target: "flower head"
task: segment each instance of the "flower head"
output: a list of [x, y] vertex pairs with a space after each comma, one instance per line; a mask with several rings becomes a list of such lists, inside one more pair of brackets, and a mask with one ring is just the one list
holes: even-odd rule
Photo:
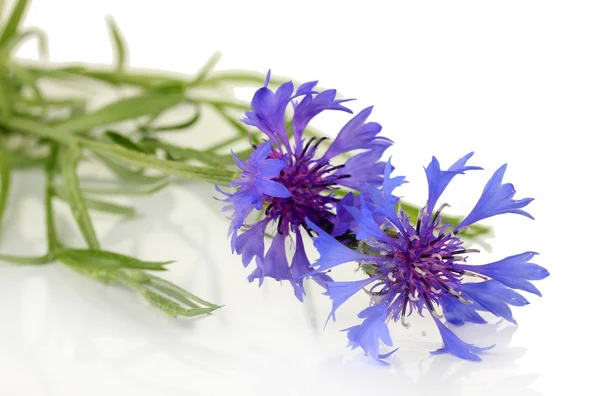
[[504, 213], [515, 213], [530, 217], [523, 209], [532, 199], [512, 200], [515, 193], [513, 185], [501, 183], [505, 165], [495, 173], [484, 189], [481, 197], [470, 214], [455, 228], [442, 221], [441, 212], [447, 203], [434, 210], [439, 198], [453, 177], [466, 171], [482, 168], [465, 165], [473, 153], [469, 153], [445, 171], [441, 170], [439, 163], [434, 156], [426, 171], [429, 188], [428, 202], [421, 210], [417, 219], [410, 219], [401, 209], [397, 210], [398, 199], [392, 195], [392, 190], [403, 182], [402, 178], [390, 178], [391, 166], [387, 166], [382, 188], [367, 188], [368, 194], [360, 194], [358, 206], [349, 206], [344, 209], [353, 216], [353, 223], [345, 219], [349, 229], [354, 230], [357, 243], [352, 249], [321, 230], [317, 224], [309, 224], [319, 234], [314, 243], [321, 256], [312, 266], [314, 273], [323, 273], [334, 267], [349, 262], [358, 262], [368, 277], [362, 280], [351, 282], [326, 281], [327, 293], [333, 302], [332, 317], [340, 305], [360, 290], [364, 290], [371, 296], [371, 306], [358, 315], [365, 321], [347, 330], [351, 347], [361, 346], [367, 355], [382, 359], [385, 355], [379, 353], [379, 340], [390, 346], [387, 320], [400, 321], [404, 326], [409, 327], [408, 317], [413, 313], [431, 315], [440, 331], [445, 346], [434, 353], [450, 353], [463, 359], [480, 360], [479, 353], [490, 347], [481, 348], [461, 341], [440, 319], [444, 318], [452, 324], [460, 325], [466, 322], [486, 323], [479, 312], [486, 311], [515, 323], [510, 307], [528, 304], [527, 300], [513, 289], [518, 289], [541, 294], [529, 281], [542, 279], [549, 275], [543, 267], [529, 262], [536, 253], [526, 252], [490, 264], [475, 266], [465, 264], [467, 255], [478, 250], [465, 248], [460, 232], [478, 220]]
[[[311, 119], [325, 110], [336, 110], [353, 113], [342, 104], [348, 100], [336, 99], [336, 90], [315, 91], [316, 81], [300, 85], [295, 91], [292, 81], [281, 85], [275, 92], [268, 88], [269, 74], [264, 85], [256, 92], [251, 103], [252, 111], [247, 112], [242, 121], [259, 129], [265, 136], [264, 142], [258, 146], [246, 162], [233, 155], [241, 176], [229, 185], [237, 189], [232, 193], [223, 192], [227, 205], [224, 210], [233, 212], [230, 231], [232, 250], [241, 255], [244, 266], [255, 260], [256, 267], [249, 277], [250, 282], [257, 278], [261, 284], [265, 277], [290, 281], [295, 289], [296, 296], [301, 300], [304, 293], [302, 284], [304, 275], [309, 271], [309, 263], [302, 241], [302, 230], [310, 231], [306, 221], [314, 222], [322, 229], [331, 232], [335, 226], [336, 208], [340, 199], [334, 193], [340, 186], [355, 189], [366, 183], [381, 185], [385, 163], [379, 161], [385, 149], [392, 144], [391, 140], [380, 136], [381, 125], [367, 121], [373, 107], [362, 110], [343, 127], [328, 148], [320, 156], [318, 150], [327, 138], [305, 137], [304, 132]], [[335, 165], [330, 162], [339, 155], [360, 150], [344, 164]], [[274, 230], [275, 235], [271, 245], [265, 254], [264, 238], [269, 224]], [[286, 254], [286, 242], [287, 238], [295, 240], [296, 249], [290, 264]], [[251, 212], [264, 210], [264, 216], [252, 224], [246, 222]], [[286, 110], [291, 103], [294, 111], [289, 132], [285, 117]], [[322, 282], [330, 279], [326, 274], [315, 274], [314, 280]], [[240, 229], [245, 231], [238, 236]]]

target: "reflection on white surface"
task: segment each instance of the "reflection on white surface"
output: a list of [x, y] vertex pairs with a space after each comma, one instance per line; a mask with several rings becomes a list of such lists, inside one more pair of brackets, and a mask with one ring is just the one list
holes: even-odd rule
[[[100, 216], [99, 234], [105, 248], [147, 258], [179, 260], [164, 276], [210, 300], [227, 306], [208, 317], [192, 320], [169, 318], [142, 303], [126, 290], [92, 281], [58, 265], [30, 268], [1, 264], [0, 286], [5, 297], [0, 300], [3, 324], [0, 328], [0, 351], [1, 382], [10, 395], [105, 395], [118, 389], [118, 394], [147, 395], [286, 395], [337, 394], [341, 389], [347, 394], [375, 394], [392, 389], [404, 395], [542, 395], [529, 387], [538, 376], [537, 371], [519, 366], [517, 362], [528, 350], [510, 342], [517, 327], [504, 323], [458, 328], [457, 333], [476, 345], [497, 344], [480, 363], [465, 362], [451, 356], [430, 356], [428, 351], [438, 349], [440, 340], [432, 322], [415, 320], [409, 331], [400, 326], [392, 326], [392, 336], [400, 349], [387, 368], [346, 347], [345, 333], [336, 331], [354, 323], [356, 313], [366, 301], [365, 295], [352, 300], [338, 315], [339, 322], [322, 329], [330, 304], [316, 287], [310, 287], [305, 305], [296, 301], [289, 286], [268, 282], [260, 289], [246, 282], [247, 273], [237, 257], [231, 255], [226, 235], [228, 224], [219, 211], [220, 207], [210, 186], [188, 185], [134, 200], [141, 214], [136, 220], [122, 221]], [[30, 218], [10, 218], [11, 229], [19, 223], [18, 232], [5, 236], [3, 246], [22, 253], [43, 252], [43, 240], [33, 208]], [[20, 189], [36, 186], [37, 175], [21, 174], [16, 178]], [[33, 190], [28, 206], [38, 203]]]

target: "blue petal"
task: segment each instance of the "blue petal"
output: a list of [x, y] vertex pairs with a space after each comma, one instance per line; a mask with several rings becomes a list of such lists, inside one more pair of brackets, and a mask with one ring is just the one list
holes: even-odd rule
[[444, 312], [444, 316], [449, 323], [459, 326], [465, 324], [465, 322], [469, 322], [481, 324], [487, 323], [476, 311], [474, 305], [479, 306], [475, 304], [465, 304], [461, 302], [454, 296], [449, 293], [445, 293], [439, 296], [439, 302]]
[[253, 282], [256, 279], [260, 280], [259, 281], [259, 287], [262, 286], [264, 279], [264, 264], [263, 260], [258, 257], [256, 257], [256, 267], [251, 274], [247, 278], [249, 282]]
[[286, 187], [279, 183], [271, 180], [257, 179], [256, 184], [257, 189], [263, 193], [272, 197], [279, 198], [286, 198], [291, 197], [292, 194], [290, 192]]
[[359, 240], [366, 240], [372, 238], [379, 241], [393, 242], [392, 238], [383, 231], [380, 227], [381, 225], [375, 219], [372, 212], [368, 208], [363, 195], [360, 195], [361, 209], [359, 210], [354, 207], [347, 207], [346, 210], [348, 210], [356, 220], [358, 226], [358, 230], [355, 237]]
[[288, 82], [281, 85], [275, 93], [265, 86], [257, 90], [251, 102], [252, 111], [245, 113], [246, 117], [242, 119], [242, 122], [256, 127], [268, 136], [272, 140], [276, 142], [281, 141], [287, 148], [291, 152], [289, 141], [287, 135], [285, 124], [285, 111], [290, 101], [294, 88], [292, 82]]
[[350, 249], [322, 230], [318, 226], [307, 219], [307, 223], [311, 229], [318, 233], [318, 237], [312, 240], [320, 255], [319, 259], [310, 267], [316, 270], [308, 274], [323, 272], [341, 264], [349, 262], [355, 262], [378, 263], [382, 262], [386, 259], [381, 256], [376, 256], [364, 254]]
[[480, 220], [501, 214], [510, 213], [520, 214], [529, 218], [534, 219], [530, 214], [521, 209], [529, 204], [534, 198], [528, 198], [517, 200], [512, 199], [515, 193], [514, 185], [510, 184], [502, 184], [503, 176], [506, 170], [507, 165], [505, 164], [498, 169], [486, 185], [479, 200], [471, 212], [456, 228], [457, 230], [475, 223]]
[[436, 354], [449, 353], [462, 359], [473, 361], [482, 361], [478, 354], [494, 347], [494, 345], [486, 347], [479, 347], [466, 343], [461, 340], [438, 319], [434, 316], [432, 316], [440, 332], [444, 346], [436, 351], [431, 352], [431, 354]]
[[268, 223], [268, 219], [264, 219], [237, 237], [235, 248], [237, 254], [241, 254], [244, 267], [247, 267], [251, 260], [255, 257], [262, 259], [264, 258], [264, 242], [265, 230]]
[[295, 95], [294, 96], [296, 97], [301, 95], [305, 95], [317, 93], [316, 92], [312, 90], [315, 88], [318, 82], [319, 81], [311, 81], [302, 84], [298, 87]]
[[305, 295], [305, 291], [303, 285], [304, 280], [303, 276], [310, 271], [310, 264], [303, 243], [301, 232], [297, 227], [294, 231], [296, 236], [296, 247], [290, 269], [292, 278], [290, 281], [294, 289], [295, 294], [299, 301], [303, 302], [303, 296]]
[[[235, 162], [239, 169], [243, 172], [254, 172], [255, 170], [255, 166], [242, 160], [232, 151], [231, 150], [231, 154]], [[256, 153], [256, 151], [255, 150], [252, 154]]]
[[360, 346], [366, 354], [379, 361], [380, 356], [387, 356], [379, 354], [379, 344], [380, 340], [385, 344], [389, 346], [393, 345], [386, 322], [387, 314], [387, 308], [386, 304], [378, 304], [369, 307], [359, 313], [359, 318], [365, 318], [362, 324], [343, 330], [348, 332], [347, 336], [349, 341], [349, 345], [353, 350]]
[[454, 176], [461, 174], [468, 170], [479, 170], [483, 168], [472, 166], [464, 166], [474, 153], [471, 152], [461, 158], [457, 161], [446, 171], [442, 171], [439, 163], [435, 155], [425, 170], [428, 182], [429, 192], [427, 206], [427, 210], [430, 215], [433, 211], [439, 198]]
[[259, 163], [267, 158], [273, 147], [272, 142], [268, 141], [260, 145], [253, 151], [248, 160], [249, 163], [257, 167]]
[[336, 237], [342, 235], [352, 228], [357, 224], [352, 214], [345, 208], [350, 207], [356, 207], [360, 205], [360, 198], [352, 193], [347, 193], [338, 203], [336, 207], [336, 216], [334, 220], [334, 226], [331, 235], [336, 236]]
[[274, 238], [272, 244], [265, 257], [264, 263], [263, 276], [272, 278], [276, 280], [286, 280], [291, 279], [291, 274], [287, 259], [285, 247], [285, 242], [286, 236], [282, 234], [277, 233]]
[[327, 290], [324, 294], [330, 297], [332, 301], [332, 309], [327, 321], [332, 317], [335, 322], [335, 313], [337, 309], [351, 297], [366, 286], [381, 278], [381, 276], [373, 277], [358, 281], [340, 282], [330, 281], [332, 282], [326, 282], [326, 288]]
[[[399, 229], [403, 229], [406, 227], [399, 218], [397, 211], [398, 198], [393, 195], [393, 191], [399, 186], [406, 182], [404, 176], [391, 177], [391, 173], [393, 169], [390, 159], [386, 165], [384, 173], [384, 180], [382, 189], [377, 189], [372, 185], [365, 185], [363, 188], [363, 194], [367, 203], [372, 205], [373, 215], [383, 216], [383, 218], [393, 224]], [[381, 223], [381, 218], [379, 222]]]
[[393, 191], [402, 184], [407, 183], [405, 176], [397, 176], [392, 178], [391, 174], [394, 169], [391, 163], [391, 158], [389, 158], [385, 165], [384, 174], [384, 179], [382, 191], [387, 201], [395, 204], [397, 201], [397, 197], [393, 195]]
[[516, 324], [511, 311], [509, 304], [515, 306], [521, 306], [529, 304], [525, 298], [513, 290], [506, 287], [498, 281], [492, 280], [476, 283], [465, 283], [460, 286], [463, 293], [463, 297], [471, 300], [477, 303], [482, 308], [497, 316], [505, 319], [512, 323]]
[[499, 261], [484, 265], [475, 266], [458, 264], [454, 267], [459, 270], [466, 270], [484, 275], [502, 283], [510, 288], [522, 290], [541, 296], [541, 292], [528, 280], [540, 280], [549, 276], [549, 272], [544, 268], [536, 264], [528, 263], [537, 253], [533, 252], [527, 252], [507, 257]]
[[322, 159], [326, 161], [340, 154], [359, 149], [378, 150], [382, 151], [391, 145], [392, 141], [386, 137], [377, 136], [381, 130], [381, 125], [373, 122], [365, 123], [372, 110], [372, 107], [368, 107], [351, 119], [341, 130], [324, 155]]
[[[325, 90], [314, 97], [311, 95], [306, 95], [300, 103], [295, 106], [292, 123], [296, 147], [296, 154], [298, 155], [303, 151], [302, 142], [302, 135], [309, 122], [317, 115], [326, 110], [339, 110], [351, 113], [353, 111], [340, 104], [348, 100], [335, 100], [336, 94], [336, 90]], [[297, 95], [301, 94], [299, 89]]]
[[369, 184], [377, 187], [381, 186], [384, 179], [383, 175], [385, 167], [385, 163], [379, 161], [383, 152], [376, 150], [370, 150], [365, 152], [355, 155], [346, 161], [343, 168], [338, 170], [333, 174], [338, 176], [343, 175], [349, 175], [349, 177], [342, 178], [337, 181], [339, 185], [348, 187], [359, 191], [364, 184]]
[[299, 229], [295, 229], [296, 239], [296, 247], [291, 266], [291, 273], [293, 278], [299, 279], [303, 277], [307, 273], [310, 271], [310, 263], [307, 256], [304, 246], [301, 233]]
[[279, 175], [282, 169], [286, 167], [287, 163], [285, 161], [276, 159], [266, 159], [260, 163], [259, 172], [260, 177], [264, 179], [271, 179]]

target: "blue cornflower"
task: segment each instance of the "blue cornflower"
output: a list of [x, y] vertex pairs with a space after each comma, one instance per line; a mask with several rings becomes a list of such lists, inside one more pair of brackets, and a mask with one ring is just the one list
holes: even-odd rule
[[[257, 278], [261, 285], [265, 277], [290, 281], [294, 287], [296, 295], [301, 301], [304, 295], [303, 277], [309, 270], [309, 263], [302, 240], [302, 230], [310, 231], [307, 225], [309, 221], [330, 232], [334, 228], [335, 209], [339, 199], [333, 192], [341, 186], [355, 190], [365, 183], [382, 184], [385, 163], [380, 161], [382, 154], [393, 142], [379, 135], [382, 126], [374, 122], [366, 122], [373, 108], [366, 108], [352, 118], [342, 129], [322, 155], [317, 155], [317, 149], [326, 138], [305, 138], [303, 134], [311, 119], [325, 110], [338, 110], [353, 113], [341, 103], [348, 101], [336, 99], [336, 90], [314, 91], [317, 81], [301, 84], [294, 93], [293, 82], [284, 83], [274, 92], [268, 88], [270, 74], [267, 74], [265, 85], [256, 92], [251, 103], [252, 111], [247, 112], [243, 122], [258, 129], [267, 136], [263, 143], [257, 146], [246, 162], [232, 154], [240, 170], [240, 177], [229, 184], [237, 190], [232, 193], [225, 193], [226, 211], [233, 211], [230, 232], [232, 250], [241, 255], [244, 267], [255, 259], [256, 268], [249, 276], [250, 282]], [[332, 165], [331, 160], [343, 153], [353, 152], [357, 150], [361, 151], [349, 159], [344, 164]], [[294, 111], [289, 138], [285, 118], [285, 112], [291, 102]], [[290, 264], [286, 254], [286, 239], [295, 239], [295, 251]], [[265, 234], [270, 223], [275, 230], [271, 245], [265, 254]], [[264, 210], [264, 214], [252, 224], [247, 224], [247, 218], [254, 211]], [[321, 283], [330, 279], [326, 274], [315, 274], [314, 279]], [[240, 229], [245, 231], [238, 236]]]
[[[359, 205], [344, 208], [354, 220], [343, 219], [346, 227], [355, 232], [356, 241], [352, 249], [320, 229], [319, 225], [309, 222], [309, 226], [319, 235], [313, 241], [321, 257], [312, 265], [313, 273], [324, 273], [336, 266], [350, 262], [358, 262], [369, 278], [350, 282], [325, 281], [326, 293], [332, 300], [331, 318], [342, 304], [363, 288], [371, 297], [371, 305], [359, 314], [362, 324], [347, 329], [349, 344], [353, 349], [359, 347], [376, 360], [389, 356], [379, 354], [380, 341], [392, 347], [387, 320], [399, 321], [408, 328], [407, 317], [416, 311], [420, 315], [426, 312], [432, 316], [442, 336], [444, 347], [432, 353], [450, 353], [463, 359], [480, 361], [479, 353], [492, 347], [479, 347], [463, 342], [440, 320], [445, 317], [446, 321], [459, 326], [466, 322], [486, 323], [479, 312], [486, 311], [515, 323], [509, 305], [520, 306], [528, 304], [527, 300], [513, 289], [517, 289], [542, 295], [529, 281], [542, 279], [550, 275], [546, 269], [530, 262], [536, 253], [526, 252], [486, 265], [466, 265], [464, 255], [478, 250], [464, 248], [460, 232], [477, 221], [504, 213], [516, 213], [532, 218], [523, 208], [531, 202], [532, 198], [513, 200], [515, 192], [513, 185], [501, 183], [507, 165], [499, 168], [486, 185], [480, 198], [469, 215], [455, 228], [443, 222], [440, 213], [447, 203], [435, 210], [438, 199], [453, 177], [464, 172], [481, 168], [465, 165], [473, 153], [468, 153], [447, 170], [442, 170], [435, 156], [426, 169], [429, 191], [427, 204], [422, 208], [414, 226], [403, 211], [397, 209], [398, 200], [391, 192], [404, 182], [404, 178], [391, 178], [391, 164], [387, 163], [382, 188], [366, 187], [366, 192], [358, 197]], [[464, 282], [470, 277], [476, 282]]]

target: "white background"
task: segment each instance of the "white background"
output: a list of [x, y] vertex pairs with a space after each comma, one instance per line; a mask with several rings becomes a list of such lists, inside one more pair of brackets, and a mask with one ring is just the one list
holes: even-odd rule
[[[552, 276], [537, 284], [545, 297], [530, 296], [531, 305], [513, 310], [520, 327], [506, 325], [459, 329], [459, 334], [480, 345], [498, 344], [479, 364], [464, 362], [450, 356], [430, 357], [428, 351], [438, 348], [440, 339], [430, 323], [416, 320], [410, 331], [392, 323], [392, 336], [400, 349], [387, 368], [372, 363], [359, 352], [345, 349], [345, 334], [337, 331], [357, 322], [354, 316], [367, 299], [360, 295], [339, 312], [339, 321], [322, 330], [329, 304], [315, 287], [305, 305], [295, 302], [289, 286], [270, 283], [260, 289], [244, 280], [248, 272], [227, 249], [226, 222], [209, 186], [179, 188], [135, 201], [143, 215], [132, 222], [101, 220], [100, 234], [105, 248], [150, 258], [179, 260], [166, 276], [208, 299], [228, 306], [209, 317], [193, 321], [168, 319], [123, 290], [95, 283], [58, 266], [24, 268], [0, 263], [0, 394], [5, 395], [306, 395], [310, 394], [497, 395], [588, 395], [597, 390], [598, 345], [595, 292], [598, 283], [597, 214], [598, 142], [600, 98], [600, 7], [593, 1], [293, 1], [232, 1], [34, 0], [26, 24], [42, 27], [50, 36], [50, 61], [111, 62], [111, 49], [104, 23], [104, 14], [113, 14], [129, 42], [130, 64], [193, 74], [216, 49], [225, 53], [219, 68], [268, 70], [303, 81], [319, 79], [321, 84], [358, 99], [351, 107], [356, 110], [375, 104], [372, 119], [383, 124], [385, 133], [397, 142], [391, 153], [398, 171], [411, 181], [400, 192], [412, 202], [425, 202], [426, 184], [422, 168], [434, 153], [446, 167], [462, 154], [474, 150], [473, 162], [486, 170], [457, 178], [442, 200], [451, 203], [453, 213], [467, 213], [494, 169], [509, 161], [506, 180], [515, 183], [518, 197], [536, 197], [529, 208], [536, 221], [509, 215], [487, 221], [496, 231], [492, 252], [475, 257], [480, 263], [528, 250], [540, 252], [536, 262], [547, 267]], [[11, 203], [1, 246], [2, 251], [43, 252], [43, 228], [40, 222], [40, 174], [23, 173], [16, 176], [18, 193], [32, 192], [24, 199]], [[316, 119], [316, 125], [334, 134], [347, 118], [340, 115]], [[33, 58], [35, 45], [27, 45], [19, 54]], [[190, 145], [202, 140], [201, 129], [190, 134]], [[78, 242], [73, 231], [63, 238]]]

